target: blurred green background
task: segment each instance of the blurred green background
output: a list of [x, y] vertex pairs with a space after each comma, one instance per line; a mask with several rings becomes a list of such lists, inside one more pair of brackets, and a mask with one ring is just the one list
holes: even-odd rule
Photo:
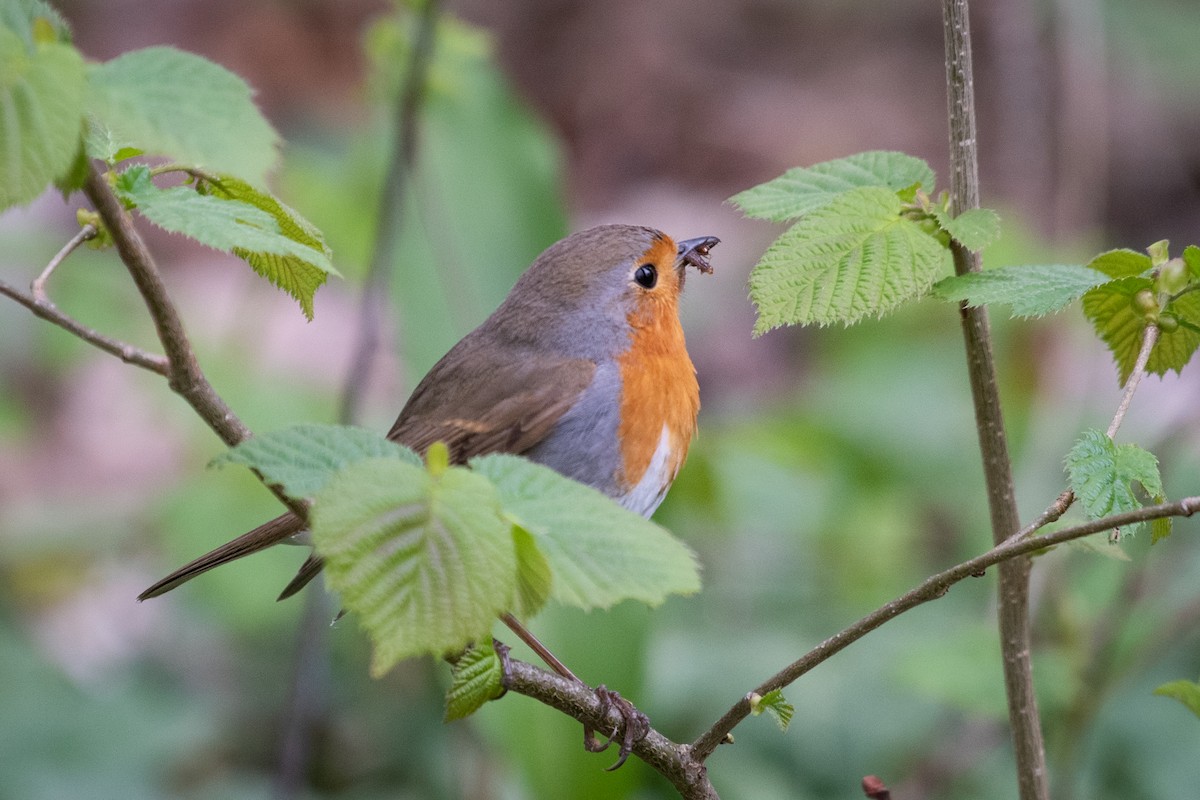
[[[691, 1], [462, 0], [446, 3], [391, 292], [388, 346], [368, 388], [365, 424], [386, 430], [413, 384], [447, 347], [489, 313], [537, 252], [569, 231], [607, 220], [654, 225], [677, 237], [720, 235], [715, 276], [689, 281], [683, 320], [702, 385], [701, 437], [658, 519], [700, 552], [706, 588], [655, 610], [625, 604], [606, 614], [547, 609], [532, 627], [583, 678], [631, 696], [664, 735], [689, 741], [764, 677], [929, 574], [988, 547], [987, 517], [955, 309], [931, 301], [852, 329], [783, 331], [753, 341], [745, 275], [779, 229], [742, 220], [722, 199], [788, 168], [869, 149], [905, 149], [946, 173], [940, 13], [933, 2]], [[0, 798], [653, 798], [674, 796], [670, 786], [636, 759], [615, 774], [602, 772], [614, 756], [584, 754], [578, 725], [525, 698], [510, 695], [463, 723], [441, 723], [445, 666], [422, 660], [369, 680], [365, 639], [350, 620], [312, 626], [302, 726], [289, 723], [305, 600], [272, 602], [304, 555], [284, 547], [211, 573], [163, 599], [138, 605], [133, 597], [159, 575], [277, 512], [275, 502], [246, 471], [204, 469], [221, 445], [156, 378], [98, 353], [4, 301], [0, 322]], [[59, 2], [85, 55], [103, 60], [135, 47], [167, 43], [205, 55], [244, 76], [287, 142], [273, 188], [325, 232], [345, 279], [320, 290], [313, 324], [237, 262], [147, 228], [211, 380], [256, 431], [333, 418], [354, 338], [358, 286], [374, 242], [377, 199], [392, 136], [390, 108], [412, 22], [380, 0], [124, 0]], [[1196, 243], [1200, 203], [1200, 8], [1189, 2], [974, 2], [984, 203], [1002, 209], [1006, 233], [988, 265], [1082, 260], [1106, 247]], [[723, 797], [860, 798], [860, 777], [877, 773], [900, 798], [1014, 797], [990, 573], [891, 623], [817, 669], [786, 692], [797, 711], [790, 732], [751, 718], [708, 763]], [[1200, 528], [1190, 520], [1154, 549], [1143, 536], [1115, 548], [1066, 547], [1038, 558], [1034, 576], [1036, 670], [1056, 798], [1188, 797], [1200, 783], [1200, 720], [1151, 689], [1168, 680], [1200, 677]], [[1063, 489], [1062, 457], [1081, 428], [1106, 425], [1120, 396], [1109, 358], [1074, 309], [1050, 319], [1016, 323], [992, 316], [1022, 514], [1031, 519]], [[1156, 451], [1172, 498], [1200, 487], [1200, 369], [1146, 382], [1120, 435]], [[55, 302], [88, 324], [153, 349], [153, 333], [115, 256], [81, 251], [50, 282]], [[52, 193], [0, 219], [0, 275], [26, 284], [71, 234], [75, 206]], [[279, 779], [283, 731], [305, 731], [312, 756], [295, 788]]]

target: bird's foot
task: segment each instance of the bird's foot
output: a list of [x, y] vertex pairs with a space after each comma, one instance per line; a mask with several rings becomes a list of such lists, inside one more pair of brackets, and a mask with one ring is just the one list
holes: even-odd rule
[[621, 722], [616, 724], [603, 741], [597, 739], [595, 730], [590, 726], [584, 725], [584, 746], [587, 751], [599, 753], [605, 750], [621, 735], [618, 752], [618, 760], [606, 769], [610, 772], [621, 767], [626, 761], [634, 746], [648, 735], [650, 728], [648, 717], [634, 706], [630, 701], [620, 696], [617, 692], [608, 690], [603, 684], [596, 688], [595, 692], [600, 704], [599, 716], [607, 718], [609, 711], [615, 709], [621, 717]]

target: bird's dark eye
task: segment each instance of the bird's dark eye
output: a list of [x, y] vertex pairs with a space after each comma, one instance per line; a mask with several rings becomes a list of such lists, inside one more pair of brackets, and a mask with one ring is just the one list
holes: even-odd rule
[[647, 289], [653, 288], [657, 280], [657, 269], [651, 264], [643, 264], [637, 268], [633, 276], [636, 283]]

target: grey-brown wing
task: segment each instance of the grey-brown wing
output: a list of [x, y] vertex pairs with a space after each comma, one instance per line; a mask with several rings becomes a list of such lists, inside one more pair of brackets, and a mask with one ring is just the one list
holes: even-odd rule
[[387, 436], [421, 453], [438, 440], [449, 446], [452, 463], [461, 463], [477, 455], [495, 452], [523, 453], [543, 440], [589, 385], [595, 372], [595, 364], [589, 360], [529, 355], [516, 350], [500, 357], [493, 351], [490, 359], [452, 358], [453, 350], [420, 384]]

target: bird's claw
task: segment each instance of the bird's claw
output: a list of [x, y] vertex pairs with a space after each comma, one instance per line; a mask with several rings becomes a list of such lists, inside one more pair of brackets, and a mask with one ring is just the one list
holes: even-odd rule
[[648, 717], [640, 711], [628, 700], [620, 696], [617, 692], [608, 690], [603, 684], [594, 690], [600, 704], [599, 717], [607, 718], [609, 711], [615, 709], [621, 717], [621, 722], [615, 724], [611, 732], [607, 733], [603, 742], [598, 740], [592, 727], [585, 725], [584, 732], [584, 747], [589, 752], [603, 752], [615, 741], [618, 734], [624, 728], [619, 745], [618, 760], [605, 770], [610, 771], [618, 769], [624, 764], [636, 744], [646, 737], [650, 729]]

